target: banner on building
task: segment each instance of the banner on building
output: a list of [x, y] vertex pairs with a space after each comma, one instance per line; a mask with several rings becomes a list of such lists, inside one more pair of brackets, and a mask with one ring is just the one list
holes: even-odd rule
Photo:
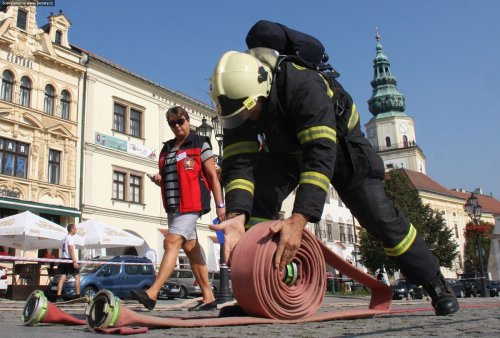
[[136, 144], [108, 135], [102, 133], [96, 132], [95, 135], [95, 143], [102, 146], [116, 150], [125, 152], [134, 155], [146, 158], [152, 159], [156, 158], [156, 150], [145, 146]]

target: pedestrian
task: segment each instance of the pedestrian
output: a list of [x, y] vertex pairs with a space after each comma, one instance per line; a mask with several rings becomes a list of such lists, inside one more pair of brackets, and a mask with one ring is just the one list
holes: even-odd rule
[[66, 280], [67, 276], [74, 276], [74, 282], [76, 298], [80, 298], [80, 283], [79, 266], [76, 255], [75, 250], [75, 241], [74, 236], [78, 230], [74, 224], [69, 224], [67, 227], [67, 231], [68, 233], [63, 240], [61, 249], [61, 253], [60, 257], [64, 259], [69, 259], [73, 261], [70, 263], [66, 262], [58, 264], [58, 273], [60, 276], [57, 287], [56, 296], [56, 302], [60, 302], [64, 301], [61, 295], [64, 284]]
[[133, 298], [137, 300], [150, 310], [154, 309], [157, 299], [157, 294], [173, 272], [178, 256], [178, 252], [182, 248], [188, 257], [192, 271], [201, 289], [203, 299], [188, 310], [193, 311], [214, 310], [217, 305], [209, 282], [208, 271], [202, 248], [199, 243], [196, 230], [196, 221], [201, 215], [210, 211], [210, 190], [212, 191], [216, 204], [216, 213], [220, 220], [225, 220], [225, 207], [222, 195], [222, 190], [217, 175], [214, 158], [209, 138], [196, 135], [190, 128], [189, 114], [181, 107], [177, 106], [167, 110], [166, 119], [176, 138], [165, 142], [159, 157], [159, 173], [148, 175], [152, 182], [160, 186], [162, 199], [168, 218], [168, 231], [164, 240], [165, 253], [161, 261], [158, 275], [150, 288], [144, 291], [131, 291]]
[[[243, 53], [234, 51], [225, 52], [217, 63], [210, 81], [211, 96], [216, 105], [219, 120], [224, 127], [222, 174], [226, 200], [227, 220], [217, 225], [210, 225], [211, 229], [225, 231], [226, 261], [247, 227], [266, 220], [277, 220], [270, 228], [271, 232], [280, 234], [274, 262], [276, 268], [282, 269], [293, 260], [300, 245], [304, 227], [308, 222], [315, 223], [320, 221], [325, 201], [331, 184], [362, 226], [382, 242], [386, 254], [394, 259], [403, 273], [416, 284], [421, 284], [428, 290], [437, 316], [458, 312], [459, 305], [454, 294], [441, 273], [438, 261], [402, 211], [395, 208], [384, 192], [384, 164], [362, 132], [358, 112], [350, 96], [341, 86], [334, 88], [330, 79], [302, 59], [299, 54], [285, 57], [276, 51], [260, 47]], [[293, 191], [295, 198], [291, 217], [279, 219], [282, 201]], [[265, 140], [265, 147], [260, 147], [260, 140]]]

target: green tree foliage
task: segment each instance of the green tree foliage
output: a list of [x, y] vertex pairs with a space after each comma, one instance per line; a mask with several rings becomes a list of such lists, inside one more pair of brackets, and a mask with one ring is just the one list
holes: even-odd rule
[[[429, 246], [434, 255], [440, 260], [441, 266], [452, 268], [452, 264], [456, 257], [457, 253], [457, 245], [453, 239], [453, 231], [447, 227], [442, 216], [427, 205], [424, 205], [418, 193], [418, 191], [412, 184], [403, 170], [392, 170], [389, 174], [389, 178], [385, 182], [386, 193], [393, 202], [395, 207], [403, 211], [420, 234]], [[397, 265], [389, 257], [385, 256], [383, 248], [379, 241], [362, 229], [359, 235], [360, 245], [359, 251], [362, 263], [371, 271], [375, 271], [383, 267], [392, 272], [398, 269]]]

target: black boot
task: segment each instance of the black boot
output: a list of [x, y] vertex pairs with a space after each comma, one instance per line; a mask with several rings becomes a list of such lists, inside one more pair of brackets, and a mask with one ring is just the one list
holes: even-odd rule
[[453, 314], [459, 310], [459, 304], [457, 300], [456, 296], [454, 292], [448, 283], [444, 278], [440, 272], [437, 276], [429, 282], [423, 285], [423, 286], [427, 291], [432, 300], [431, 303], [435, 310], [436, 315], [441, 316]]

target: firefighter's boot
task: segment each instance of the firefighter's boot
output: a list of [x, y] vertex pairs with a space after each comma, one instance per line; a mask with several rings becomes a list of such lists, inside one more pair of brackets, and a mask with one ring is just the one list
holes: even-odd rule
[[444, 278], [440, 272], [435, 278], [428, 283], [422, 285], [427, 289], [428, 293], [432, 300], [432, 305], [434, 308], [436, 315], [441, 316], [453, 314], [459, 310], [459, 304], [457, 300], [456, 296], [454, 292], [448, 283]]

